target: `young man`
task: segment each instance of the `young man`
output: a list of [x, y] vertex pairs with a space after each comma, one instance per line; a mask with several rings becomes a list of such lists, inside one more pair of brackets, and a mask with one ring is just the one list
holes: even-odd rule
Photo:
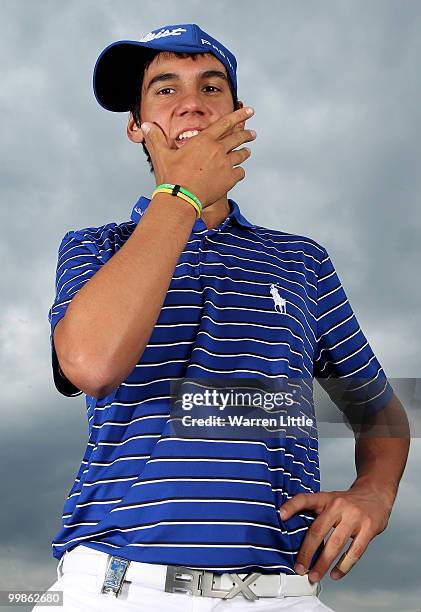
[[[175, 24], [154, 30], [139, 41], [120, 41], [107, 47], [98, 58], [94, 74], [95, 98], [106, 110], [130, 112], [126, 135], [145, 149], [158, 189], [150, 198], [142, 196], [133, 208], [130, 221], [68, 231], [60, 244], [57, 268], [57, 294], [49, 313], [54, 379], [58, 390], [69, 397], [85, 392], [90, 439], [77, 476], [64, 505], [63, 525], [53, 542], [53, 555], [59, 560], [57, 581], [50, 589], [64, 590], [64, 608], [102, 610], [106, 596], [114, 597], [112, 609], [184, 609], [198, 595], [207, 611], [235, 600], [236, 609], [258, 609], [273, 602], [273, 609], [329, 610], [318, 598], [320, 580], [351, 537], [355, 540], [335, 571], [343, 576], [363, 552], [369, 541], [386, 526], [407, 456], [407, 442], [359, 440], [357, 450], [358, 477], [348, 491], [321, 492], [316, 426], [307, 436], [263, 437], [207, 436], [182, 437], [170, 428], [171, 383], [179, 379], [238, 378], [276, 380], [365, 376], [365, 404], [371, 417], [402, 408], [359, 326], [326, 249], [312, 239], [254, 225], [244, 217], [227, 192], [246, 175], [241, 165], [251, 150], [240, 146], [256, 137], [244, 124], [250, 116], [237, 96], [236, 61], [232, 53], [195, 24]], [[324, 547], [324, 538], [334, 526], [333, 534]], [[307, 414], [315, 416], [311, 402]]]

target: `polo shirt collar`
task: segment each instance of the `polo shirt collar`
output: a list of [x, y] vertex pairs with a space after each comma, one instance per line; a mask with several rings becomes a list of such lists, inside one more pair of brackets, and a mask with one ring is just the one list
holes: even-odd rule
[[[256, 226], [248, 221], [241, 212], [237, 203], [233, 199], [228, 199], [229, 206], [231, 211], [227, 218], [231, 222], [247, 228], [255, 228]], [[132, 209], [131, 220], [137, 224], [151, 201], [151, 199], [141, 196]], [[207, 228], [202, 218], [196, 219], [192, 232], [193, 231], [199, 231]]]

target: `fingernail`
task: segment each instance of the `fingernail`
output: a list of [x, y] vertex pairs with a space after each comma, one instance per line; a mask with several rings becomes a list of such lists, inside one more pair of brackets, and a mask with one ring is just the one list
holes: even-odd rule
[[338, 570], [334, 569], [331, 574], [331, 578], [335, 580], [340, 579], [342, 575], [341, 574]]
[[318, 581], [320, 577], [318, 573], [316, 572], [310, 572], [309, 577], [310, 582], [312, 582], [313, 583]]
[[282, 509], [280, 511], [280, 515], [282, 519], [285, 519], [287, 515], [287, 514], [286, 510]]
[[251, 135], [254, 137], [256, 137], [256, 131], [252, 130], [250, 130]]
[[305, 573], [305, 569], [303, 565], [301, 564], [296, 564], [295, 566], [295, 570], [297, 574], [303, 575]]
[[246, 114], [250, 116], [251, 115], [254, 113], [254, 109], [251, 107], [247, 107], [246, 110]]
[[147, 134], [150, 130], [150, 128], [148, 124], [144, 123], [142, 123], [141, 126], [142, 130]]

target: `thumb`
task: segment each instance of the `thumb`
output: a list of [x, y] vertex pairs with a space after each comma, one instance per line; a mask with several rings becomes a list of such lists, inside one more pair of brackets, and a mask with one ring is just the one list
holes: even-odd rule
[[154, 146], [169, 148], [166, 136], [164, 132], [160, 126], [155, 122], [143, 122], [141, 125], [145, 138], [145, 142]]

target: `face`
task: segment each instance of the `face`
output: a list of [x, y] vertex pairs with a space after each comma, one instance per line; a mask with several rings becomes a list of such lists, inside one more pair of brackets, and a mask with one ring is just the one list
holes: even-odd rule
[[[166, 135], [169, 146], [173, 149], [179, 148], [185, 144], [176, 141], [177, 135], [189, 129], [204, 129], [224, 115], [234, 112], [233, 101], [228, 82], [227, 72], [224, 65], [213, 55], [182, 58], [158, 54], [148, 67], [144, 75], [141, 96], [140, 121], [156, 122]], [[143, 140], [142, 130], [138, 129], [131, 114], [127, 130], [129, 139], [139, 143]], [[216, 75], [204, 75], [204, 71], [217, 71], [223, 74], [226, 78]], [[162, 74], [174, 73], [172, 77], [154, 79]], [[244, 128], [244, 122], [233, 128], [236, 130]]]

